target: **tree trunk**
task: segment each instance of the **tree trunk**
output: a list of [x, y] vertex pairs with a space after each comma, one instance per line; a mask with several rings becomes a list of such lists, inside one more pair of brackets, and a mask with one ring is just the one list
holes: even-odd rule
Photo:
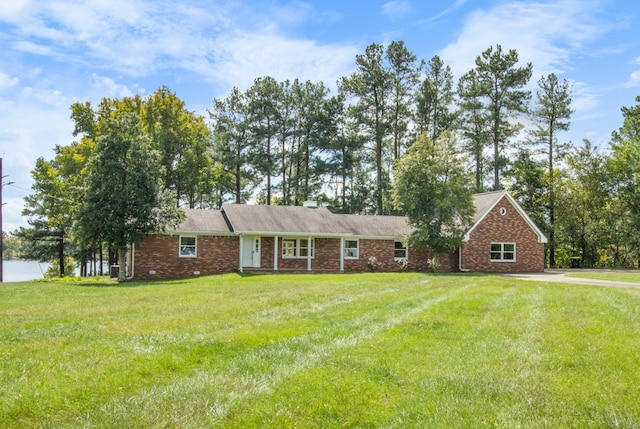
[[60, 240], [59, 241], [59, 253], [58, 253], [60, 277], [64, 277], [65, 275], [65, 267], [64, 246], [64, 236], [61, 236]]
[[128, 279], [126, 277], [127, 255], [127, 248], [125, 247], [123, 248], [119, 248], [118, 251], [118, 262], [119, 266], [118, 275], [118, 282], [124, 282]]

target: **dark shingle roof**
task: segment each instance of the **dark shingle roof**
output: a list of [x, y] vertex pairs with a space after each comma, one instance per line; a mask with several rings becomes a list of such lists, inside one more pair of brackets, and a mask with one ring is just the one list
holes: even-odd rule
[[[382, 237], [404, 237], [413, 231], [406, 217], [398, 216], [383, 216], [335, 214], [323, 207], [313, 208], [297, 206], [278, 206], [231, 204], [225, 203], [221, 210], [185, 209], [187, 218], [175, 231], [181, 233], [254, 233], [296, 235]], [[473, 225], [468, 234], [505, 195], [510, 198], [505, 190], [473, 195], [476, 209]], [[544, 242], [547, 240], [513, 199], [515, 206]]]
[[367, 216], [339, 214], [334, 214], [325, 208], [311, 208], [295, 206], [270, 206], [231, 204], [225, 204], [222, 209], [229, 220], [235, 232], [255, 232], [299, 234], [348, 235], [379, 237], [399, 237], [410, 233], [411, 229], [407, 223], [407, 218], [398, 216]]
[[230, 229], [225, 220], [220, 210], [190, 209], [183, 209], [186, 215], [186, 219], [176, 228], [175, 232], [184, 233], [231, 233]]
[[341, 228], [344, 233], [360, 236], [381, 237], [401, 237], [410, 234], [413, 229], [408, 225], [406, 217], [398, 216], [379, 216], [357, 215], [342, 214], [337, 216], [341, 226]]
[[335, 226], [335, 215], [325, 208], [310, 208], [298, 206], [276, 206], [233, 204], [224, 204], [222, 208], [230, 222], [235, 232], [256, 232], [293, 234], [297, 233], [306, 234], [312, 233], [321, 234], [331, 234], [342, 233]]
[[506, 194], [506, 190], [498, 190], [500, 191], [495, 191], [476, 194], [473, 196], [473, 200], [476, 210], [473, 220], [474, 224], [481, 220], [502, 197]]

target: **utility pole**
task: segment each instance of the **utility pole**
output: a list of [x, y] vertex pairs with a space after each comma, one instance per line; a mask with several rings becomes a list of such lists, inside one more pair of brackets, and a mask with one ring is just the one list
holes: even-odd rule
[[3, 254], [3, 235], [2, 212], [3, 202], [2, 197], [2, 189], [4, 185], [2, 182], [4, 178], [2, 171], [2, 157], [0, 157], [0, 283], [4, 282], [3, 281], [3, 267], [4, 263]]
[[[5, 183], [3, 181], [6, 176], [3, 176], [2, 169], [2, 157], [0, 157], [0, 283], [4, 282], [3, 281], [3, 266], [4, 262], [3, 257], [3, 234], [2, 211], [3, 204], [2, 196], [2, 188], [4, 187]], [[5, 184], [7, 185], [13, 184], [13, 182], [9, 182]]]

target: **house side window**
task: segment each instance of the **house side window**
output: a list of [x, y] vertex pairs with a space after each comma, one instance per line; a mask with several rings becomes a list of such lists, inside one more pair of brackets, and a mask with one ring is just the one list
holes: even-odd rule
[[408, 252], [407, 248], [403, 243], [399, 241], [395, 241], [394, 246], [394, 258], [397, 259], [408, 259]]
[[314, 247], [315, 241], [313, 238], [311, 241], [311, 247], [309, 250], [308, 243], [308, 238], [302, 238], [300, 239], [283, 239], [282, 244], [282, 258], [306, 258], [309, 256], [314, 257]]
[[359, 257], [359, 251], [358, 244], [359, 246], [358, 240], [345, 240], [345, 242], [344, 255], [345, 259], [358, 259]]
[[515, 243], [491, 243], [491, 248], [490, 253], [491, 257], [491, 261], [500, 262], [515, 262], [516, 258], [516, 247]]
[[180, 236], [179, 241], [179, 257], [190, 257], [195, 258], [197, 255], [197, 238], [194, 236]]

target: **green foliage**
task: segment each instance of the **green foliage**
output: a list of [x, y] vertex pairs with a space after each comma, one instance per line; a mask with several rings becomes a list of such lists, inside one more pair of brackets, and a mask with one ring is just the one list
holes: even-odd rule
[[21, 238], [14, 235], [15, 234], [10, 235], [3, 231], [3, 238], [2, 242], [3, 248], [3, 258], [7, 260], [17, 259], [21, 258], [26, 250], [27, 243]]
[[484, 183], [492, 161], [485, 156], [485, 149], [491, 146], [490, 114], [485, 109], [483, 97], [485, 91], [476, 70], [471, 70], [461, 77], [458, 84], [458, 95], [460, 101], [458, 112], [463, 139], [462, 149], [469, 155], [475, 177], [475, 192], [480, 193], [485, 191]]
[[636, 98], [637, 106], [622, 108], [624, 122], [621, 128], [612, 134], [611, 148], [612, 152], [612, 161], [611, 168], [615, 176], [616, 188], [623, 202], [623, 208], [626, 213], [628, 221], [626, 228], [629, 235], [627, 242], [634, 250], [640, 260], [640, 139], [640, 95]]
[[570, 118], [573, 112], [571, 108], [571, 88], [567, 81], [560, 82], [554, 73], [540, 79], [538, 83], [539, 89], [537, 93], [537, 106], [533, 112], [533, 116], [539, 126], [532, 133], [533, 140], [532, 144], [542, 147], [541, 152], [545, 154], [548, 174], [546, 181], [545, 197], [548, 214], [546, 219], [549, 256], [549, 267], [555, 267], [556, 231], [556, 213], [557, 207], [556, 191], [555, 164], [564, 159], [570, 146], [569, 144], [563, 144], [558, 141], [558, 132], [569, 130]]
[[72, 256], [65, 256], [64, 274], [62, 274], [57, 263], [58, 261], [55, 259], [51, 260], [49, 266], [44, 274], [44, 277], [50, 279], [63, 277], [68, 276], [72, 276], [76, 267], [76, 263]]
[[412, 145], [405, 156], [397, 162], [394, 172], [396, 179], [394, 191], [394, 200], [396, 205], [409, 219], [409, 223], [416, 229], [409, 238], [409, 244], [416, 249], [432, 248], [436, 253], [446, 253], [460, 246], [465, 232], [470, 226], [475, 209], [472, 200], [472, 192], [469, 186], [470, 178], [463, 166], [464, 162], [456, 148], [457, 144], [454, 135], [446, 132], [434, 141], [423, 134]]
[[2, 347], [0, 422], [10, 428], [55, 427], [224, 427], [228, 428], [279, 427], [438, 427], [637, 427], [640, 420], [636, 399], [640, 396], [638, 290], [573, 285], [568, 287], [491, 276], [370, 273], [346, 275], [227, 275], [175, 281], [118, 285], [108, 279], [0, 285], [0, 340]]
[[454, 129], [454, 123], [457, 115], [449, 110], [454, 101], [453, 76], [450, 66], [445, 66], [444, 62], [436, 54], [427, 64], [426, 71], [426, 75], [417, 92], [416, 97], [416, 112], [415, 117], [417, 124], [419, 133], [427, 133], [434, 141], [442, 132]]
[[485, 107], [490, 123], [490, 140], [493, 146], [494, 190], [501, 190], [500, 172], [507, 162], [504, 153], [508, 140], [516, 135], [523, 126], [517, 122], [511, 122], [511, 118], [520, 113], [526, 113], [528, 109], [528, 103], [531, 97], [530, 91], [523, 90], [532, 75], [532, 64], [530, 63], [523, 67], [516, 67], [518, 60], [518, 54], [514, 49], [504, 53], [500, 44], [495, 49], [491, 47], [477, 57], [475, 70], [479, 85], [480, 94], [487, 99]]
[[509, 184], [508, 188], [510, 193], [514, 197], [537, 226], [547, 233], [548, 232], [547, 213], [547, 200], [546, 196], [548, 187], [548, 183], [543, 162], [536, 159], [529, 149], [521, 149], [517, 153], [509, 169], [505, 172], [505, 176], [509, 178]]

